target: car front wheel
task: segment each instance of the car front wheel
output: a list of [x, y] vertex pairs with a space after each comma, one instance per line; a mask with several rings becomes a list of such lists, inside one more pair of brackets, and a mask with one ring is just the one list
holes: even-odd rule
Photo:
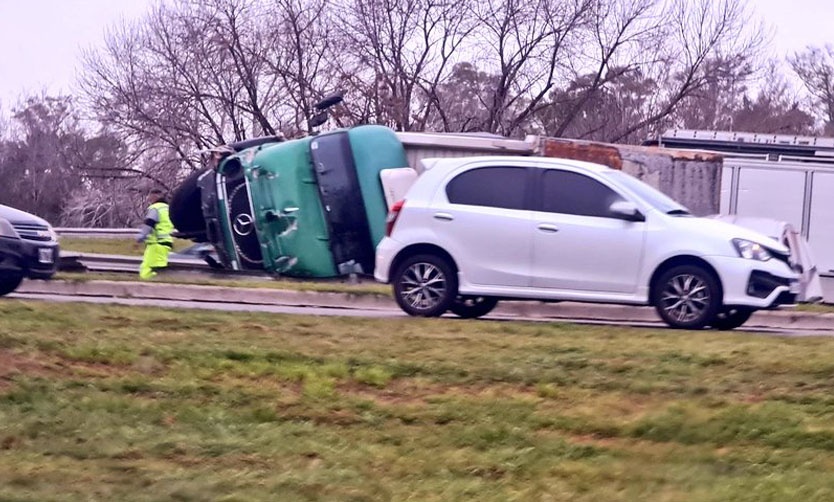
[[429, 254], [413, 256], [407, 259], [398, 267], [393, 279], [393, 285], [395, 300], [402, 310], [412, 316], [435, 317], [442, 315], [450, 306], [457, 296], [457, 279], [453, 267], [444, 259], [438, 256]]
[[720, 289], [718, 281], [713, 274], [699, 266], [689, 265], [672, 267], [661, 275], [655, 287], [652, 302], [663, 321], [673, 328], [682, 329], [702, 329], [714, 320], [721, 306]]
[[492, 311], [498, 303], [497, 299], [489, 297], [461, 296], [454, 301], [449, 308], [451, 312], [462, 318], [477, 318], [485, 315]]
[[0, 278], [0, 296], [6, 295], [16, 290], [23, 280], [23, 276], [5, 276]]

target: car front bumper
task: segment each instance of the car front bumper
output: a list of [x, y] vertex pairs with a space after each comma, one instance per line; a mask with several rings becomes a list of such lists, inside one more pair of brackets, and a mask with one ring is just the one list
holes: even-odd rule
[[54, 241], [34, 241], [2, 237], [0, 241], [0, 274], [8, 276], [22, 276], [34, 279], [49, 279], [57, 272], [59, 261], [59, 244]]
[[723, 257], [714, 259], [722, 282], [724, 295], [723, 304], [729, 306], [743, 306], [761, 309], [774, 308], [782, 305], [795, 303], [800, 291], [800, 274], [793, 270], [784, 262], [773, 259], [764, 262], [739, 258]]

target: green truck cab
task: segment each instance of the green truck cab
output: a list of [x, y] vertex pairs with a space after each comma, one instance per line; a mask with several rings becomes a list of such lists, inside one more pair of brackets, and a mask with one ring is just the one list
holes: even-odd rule
[[384, 237], [387, 205], [380, 177], [382, 170], [408, 167], [404, 147], [392, 130], [382, 126], [366, 125], [285, 141], [277, 137], [261, 138], [230, 145], [213, 162], [180, 185], [171, 202], [171, 214], [180, 236], [198, 242], [211, 242], [223, 268], [234, 270], [259, 270], [288, 276], [324, 278], [352, 274], [369, 274], [373, 273], [375, 245]]

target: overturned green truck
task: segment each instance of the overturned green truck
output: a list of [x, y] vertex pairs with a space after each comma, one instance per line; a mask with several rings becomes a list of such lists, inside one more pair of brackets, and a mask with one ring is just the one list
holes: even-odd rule
[[264, 137], [223, 146], [205, 168], [186, 179], [175, 192], [171, 202], [171, 217], [181, 237], [197, 242], [211, 243], [223, 269], [259, 271], [293, 277], [323, 278], [373, 273], [375, 248], [384, 235], [389, 206], [404, 195], [411, 183], [426, 168], [421, 159], [481, 155], [531, 155], [572, 158], [605, 164], [641, 178], [687, 205], [696, 215], [718, 213], [721, 157], [656, 149], [530, 136], [522, 141], [489, 134], [460, 134], [395, 132], [383, 126], [364, 125], [286, 141], [277, 137]]
[[297, 277], [331, 277], [355, 273], [366, 274], [373, 272], [374, 248], [384, 235], [387, 207], [379, 175], [384, 170], [408, 167], [403, 146], [392, 130], [379, 126], [361, 126], [288, 141], [273, 137], [232, 144], [216, 163], [186, 180], [175, 193], [171, 205], [171, 215], [181, 237], [213, 244], [222, 267], [234, 270], [258, 270]]

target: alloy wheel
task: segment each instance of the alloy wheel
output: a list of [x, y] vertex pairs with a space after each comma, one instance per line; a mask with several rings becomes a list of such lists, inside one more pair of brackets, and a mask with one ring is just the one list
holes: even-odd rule
[[426, 253], [408, 257], [396, 267], [396, 271], [391, 277], [395, 301], [403, 311], [412, 316], [429, 317], [437, 317], [443, 315], [457, 296], [457, 278], [455, 266], [446, 258], [435, 254]]
[[433, 264], [424, 262], [417, 262], [409, 266], [400, 277], [400, 296], [406, 304], [419, 311], [429, 310], [436, 306], [447, 295], [447, 280], [442, 270]]
[[710, 295], [710, 288], [704, 279], [694, 274], [680, 274], [672, 277], [665, 285], [661, 293], [661, 308], [669, 317], [680, 323], [690, 323], [704, 316], [705, 312], [709, 309], [712, 299]]

